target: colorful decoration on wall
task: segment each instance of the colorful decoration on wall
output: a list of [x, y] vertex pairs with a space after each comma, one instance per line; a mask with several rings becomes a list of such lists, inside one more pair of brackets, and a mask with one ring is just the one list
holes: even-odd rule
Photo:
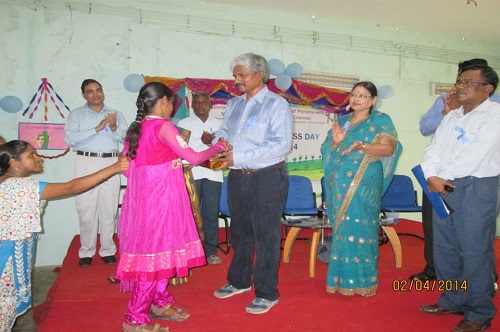
[[64, 130], [65, 124], [59, 123], [46, 123], [20, 122], [18, 125], [18, 131], [19, 139], [30, 143], [33, 147], [39, 151], [42, 150], [67, 150], [68, 147], [64, 139]]
[[[49, 108], [48, 106], [49, 98], [63, 120], [66, 116], [62, 113], [61, 109], [58, 104], [65, 107], [69, 113], [70, 110], [69, 107], [64, 103], [62, 99], [55, 91], [51, 85], [46, 78], [41, 78], [42, 82], [39, 87], [38, 90], [32, 98], [28, 106], [24, 111], [22, 115], [25, 116], [32, 107], [34, 108], [28, 116], [31, 120], [41, 104], [43, 98], [44, 120], [47, 121], [49, 120], [48, 115]], [[57, 102], [56, 100], [53, 95], [57, 98]]]
[[1, 108], [6, 112], [11, 113], [15, 113], [21, 110], [23, 105], [22, 101], [17, 97], [13, 96], [6, 96], [1, 99], [0, 100], [0, 108]]
[[[267, 85], [270, 90], [284, 97], [290, 104], [310, 106], [321, 109], [327, 113], [333, 113], [340, 115], [347, 113], [347, 108], [349, 101], [349, 92], [325, 87], [303, 82], [296, 79], [292, 79], [292, 84], [287, 90], [283, 91], [276, 86], [276, 79], [269, 79]], [[168, 86], [175, 92], [179, 90], [184, 86], [191, 91], [203, 91], [207, 93], [212, 97], [212, 101], [214, 105], [221, 104], [226, 104], [229, 99], [242, 94], [234, 85], [234, 80], [219, 80], [213, 79], [191, 78], [180, 79], [164, 77], [155, 77], [145, 76], [146, 83], [153, 81], [160, 82]]]

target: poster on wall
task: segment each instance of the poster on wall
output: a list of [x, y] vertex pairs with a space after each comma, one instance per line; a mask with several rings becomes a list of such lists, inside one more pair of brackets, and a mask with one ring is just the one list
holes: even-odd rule
[[48, 123], [25, 123], [21, 122], [19, 125], [19, 140], [23, 140], [31, 144], [36, 150], [66, 150], [68, 147], [64, 140], [64, 124]]

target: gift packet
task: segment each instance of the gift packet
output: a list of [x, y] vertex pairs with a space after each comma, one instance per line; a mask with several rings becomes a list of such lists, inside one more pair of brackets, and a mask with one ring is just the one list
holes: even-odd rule
[[200, 166], [201, 166], [212, 169], [217, 169], [223, 166], [224, 162], [220, 155], [217, 155], [200, 164]]

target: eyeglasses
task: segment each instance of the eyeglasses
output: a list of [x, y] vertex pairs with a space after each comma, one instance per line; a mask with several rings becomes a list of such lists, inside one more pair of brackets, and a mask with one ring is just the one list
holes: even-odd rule
[[354, 98], [358, 97], [362, 99], [370, 99], [373, 97], [369, 95], [359, 94], [355, 94], [351, 93], [350, 96], [350, 98]]
[[470, 80], [457, 80], [454, 85], [456, 87], [458, 87], [462, 85], [469, 87], [471, 86], [482, 85], [487, 85], [490, 83], [482, 82], [478, 82]]

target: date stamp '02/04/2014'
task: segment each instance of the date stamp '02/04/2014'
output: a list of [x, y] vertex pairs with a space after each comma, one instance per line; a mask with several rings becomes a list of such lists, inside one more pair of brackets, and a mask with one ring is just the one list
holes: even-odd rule
[[392, 281], [392, 287], [393, 291], [403, 292], [414, 291], [432, 291], [436, 290], [441, 292], [452, 291], [467, 291], [467, 280], [414, 280], [404, 279], [400, 280], [396, 279]]

